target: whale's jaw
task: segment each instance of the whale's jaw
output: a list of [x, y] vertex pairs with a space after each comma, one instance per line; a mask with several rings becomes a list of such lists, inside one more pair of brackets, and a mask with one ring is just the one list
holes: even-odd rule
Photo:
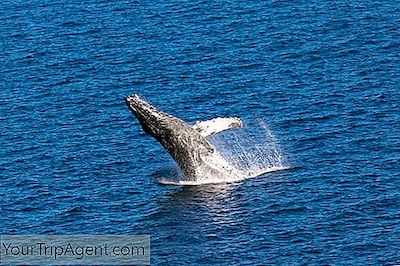
[[157, 140], [168, 152], [175, 161], [176, 161], [186, 178], [190, 180], [195, 180], [198, 175], [197, 170], [201, 168], [204, 164], [203, 158], [210, 156], [216, 152], [215, 148], [197, 131], [183, 121], [177, 118], [158, 110], [154, 107], [140, 98], [138, 95], [135, 94], [130, 96], [126, 97], [125, 101], [129, 108], [139, 121], [145, 133], [149, 134]]

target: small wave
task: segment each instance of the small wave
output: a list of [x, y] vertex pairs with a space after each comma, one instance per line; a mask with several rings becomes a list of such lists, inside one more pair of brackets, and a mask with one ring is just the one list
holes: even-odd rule
[[87, 212], [88, 210], [82, 206], [81, 205], [77, 205], [77, 206], [70, 207], [70, 208], [63, 211], [62, 213], [65, 214], [76, 213], [83, 212]]

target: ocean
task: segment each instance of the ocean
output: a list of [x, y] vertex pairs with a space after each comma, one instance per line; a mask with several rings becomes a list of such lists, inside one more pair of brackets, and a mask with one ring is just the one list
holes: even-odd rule
[[[400, 264], [400, 8], [400, 2], [376, 0], [356, 1], [212, 1], [44, 0], [3, 0], [0, 9], [0, 162], [1, 234], [95, 235], [151, 235], [151, 265], [393, 265]], [[240, 116], [248, 129], [262, 134], [248, 143], [239, 138], [222, 141], [226, 147], [246, 146], [250, 152], [260, 146], [269, 155], [267, 142], [279, 148], [280, 164], [291, 168], [236, 182], [189, 186], [163, 185], [154, 181], [175, 167], [173, 161], [156, 141], [144, 133], [124, 102], [124, 97], [136, 93], [157, 107], [190, 123], [219, 117]]]

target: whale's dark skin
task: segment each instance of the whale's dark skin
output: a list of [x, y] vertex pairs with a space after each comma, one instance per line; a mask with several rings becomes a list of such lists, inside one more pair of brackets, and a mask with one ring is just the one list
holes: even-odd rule
[[158, 110], [154, 107], [140, 98], [138, 95], [134, 94], [125, 98], [125, 101], [129, 108], [139, 121], [144, 132], [155, 138], [168, 152], [177, 163], [185, 176], [189, 180], [196, 180], [196, 169], [204, 163], [202, 157], [212, 154], [216, 152], [215, 148], [195, 129], [180, 119]]

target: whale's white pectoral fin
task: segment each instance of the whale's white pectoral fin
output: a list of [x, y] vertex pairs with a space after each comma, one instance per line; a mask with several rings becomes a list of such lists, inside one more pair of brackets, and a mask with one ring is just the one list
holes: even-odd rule
[[205, 121], [199, 121], [194, 124], [193, 127], [196, 130], [204, 137], [212, 135], [223, 131], [232, 128], [243, 127], [243, 123], [240, 118], [234, 117], [231, 117], [227, 118], [215, 118], [211, 120]]

